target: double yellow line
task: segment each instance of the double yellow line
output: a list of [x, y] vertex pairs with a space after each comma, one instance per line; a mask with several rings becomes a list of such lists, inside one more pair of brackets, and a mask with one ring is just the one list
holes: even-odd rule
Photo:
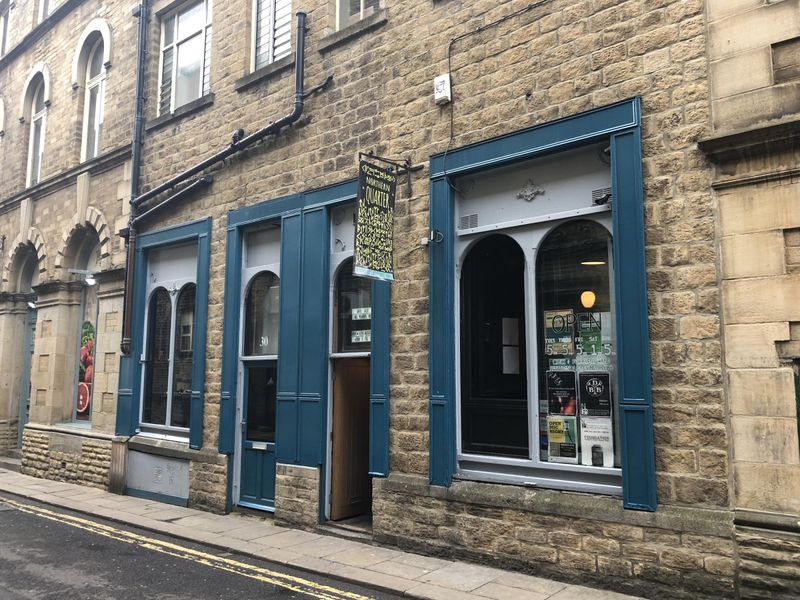
[[82, 518], [63, 514], [43, 508], [25, 504], [0, 496], [0, 502], [8, 505], [22, 512], [68, 525], [85, 531], [175, 557], [280, 587], [322, 600], [369, 600], [369, 597], [324, 585], [305, 579], [255, 566], [228, 558], [222, 557], [185, 547], [180, 545], [137, 534]]

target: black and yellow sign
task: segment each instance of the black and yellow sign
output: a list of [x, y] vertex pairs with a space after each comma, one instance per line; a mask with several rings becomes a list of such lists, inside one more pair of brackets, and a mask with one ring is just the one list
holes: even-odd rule
[[355, 241], [354, 274], [386, 281], [393, 281], [393, 224], [397, 175], [365, 161], [360, 161], [359, 166], [358, 202]]

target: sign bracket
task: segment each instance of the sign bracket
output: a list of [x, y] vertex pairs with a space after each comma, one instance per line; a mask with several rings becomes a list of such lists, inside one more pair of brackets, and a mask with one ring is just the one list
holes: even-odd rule
[[419, 171], [423, 169], [423, 165], [413, 165], [410, 159], [406, 158], [401, 162], [397, 160], [387, 158], [376, 155], [372, 150], [368, 152], [359, 152], [359, 160], [367, 158], [391, 165], [390, 170], [396, 175], [407, 175], [407, 183], [408, 197], [412, 195], [410, 173]]

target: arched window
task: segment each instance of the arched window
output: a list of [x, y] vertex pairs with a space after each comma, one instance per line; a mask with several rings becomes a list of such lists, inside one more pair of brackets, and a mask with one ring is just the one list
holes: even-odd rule
[[270, 356], [277, 355], [278, 351], [280, 284], [279, 277], [272, 272], [266, 271], [254, 276], [246, 296], [245, 307], [244, 356]]
[[148, 307], [147, 324], [147, 338], [146, 359], [144, 379], [142, 417], [142, 422], [164, 426], [167, 422], [167, 416], [170, 368], [170, 349], [172, 317], [172, 305], [169, 292], [162, 286], [153, 291]]
[[519, 245], [507, 235], [492, 235], [477, 242], [466, 256], [461, 276], [461, 417], [462, 451], [470, 453], [517, 457], [529, 457], [529, 439], [525, 330], [524, 255]]
[[353, 258], [345, 260], [340, 268], [336, 278], [335, 289], [334, 352], [338, 353], [351, 352], [368, 352], [371, 348], [371, 280], [353, 275]]
[[30, 125], [28, 154], [27, 183], [29, 187], [37, 184], [40, 179], [42, 158], [44, 145], [46, 108], [44, 82], [43, 77], [37, 76], [31, 83], [33, 90], [30, 107], [31, 120]]
[[172, 384], [171, 405], [169, 422], [172, 427], [188, 428], [192, 385], [194, 322], [196, 287], [194, 283], [186, 284], [181, 290], [176, 303], [175, 333], [173, 347]]
[[85, 95], [84, 102], [82, 160], [88, 160], [98, 155], [100, 150], [104, 112], [103, 110], [105, 77], [104, 56], [104, 43], [102, 37], [98, 36], [89, 54], [85, 71]]
[[536, 263], [536, 286], [539, 357], [537, 373], [540, 390], [546, 391], [548, 444], [541, 460], [603, 467], [619, 467], [616, 395], [616, 352], [614, 346], [614, 303], [611, 272], [612, 256], [611, 236], [605, 227], [594, 221], [576, 220], [561, 225], [548, 234], [540, 246]]

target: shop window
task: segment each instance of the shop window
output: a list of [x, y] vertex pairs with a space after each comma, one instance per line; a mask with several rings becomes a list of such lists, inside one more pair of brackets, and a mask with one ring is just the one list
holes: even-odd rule
[[158, 287], [152, 293], [148, 304], [142, 414], [142, 430], [157, 430], [170, 429], [178, 432], [188, 429], [192, 384], [193, 344], [190, 340], [187, 346], [187, 337], [191, 338], [194, 327], [196, 286], [189, 282], [179, 290]]
[[212, 10], [210, 2], [198, 2], [185, 5], [162, 19], [161, 66], [160, 73], [159, 114], [167, 114], [179, 107], [199, 98], [209, 92], [210, 59]]
[[29, 143], [28, 150], [27, 175], [27, 183], [29, 187], [37, 184], [40, 179], [43, 152], [45, 141], [45, 130], [46, 110], [44, 78], [38, 74], [30, 83], [33, 91], [30, 100], [30, 105], [28, 111], [30, 115]]
[[480, 238], [467, 247], [460, 273], [460, 332], [459, 465], [463, 473], [493, 473], [495, 477], [556, 482], [581, 490], [593, 484], [619, 485], [619, 449], [614, 311], [611, 237], [605, 226], [594, 220], [578, 219], [556, 225], [534, 225]]
[[335, 292], [334, 353], [369, 352], [371, 348], [371, 331], [372, 315], [371, 280], [353, 275], [353, 261], [351, 257], [343, 263], [337, 275]]
[[84, 100], [82, 160], [89, 160], [99, 154], [104, 116], [103, 112], [105, 77], [104, 56], [104, 45], [102, 37], [98, 37], [89, 54], [86, 66], [85, 77], [85, 95]]
[[380, 0], [337, 0], [337, 24], [339, 29], [355, 23], [373, 14], [381, 8], [381, 4]]
[[291, 41], [292, 7], [291, 0], [255, 0], [254, 56], [254, 68], [257, 69], [265, 66], [291, 53]]

